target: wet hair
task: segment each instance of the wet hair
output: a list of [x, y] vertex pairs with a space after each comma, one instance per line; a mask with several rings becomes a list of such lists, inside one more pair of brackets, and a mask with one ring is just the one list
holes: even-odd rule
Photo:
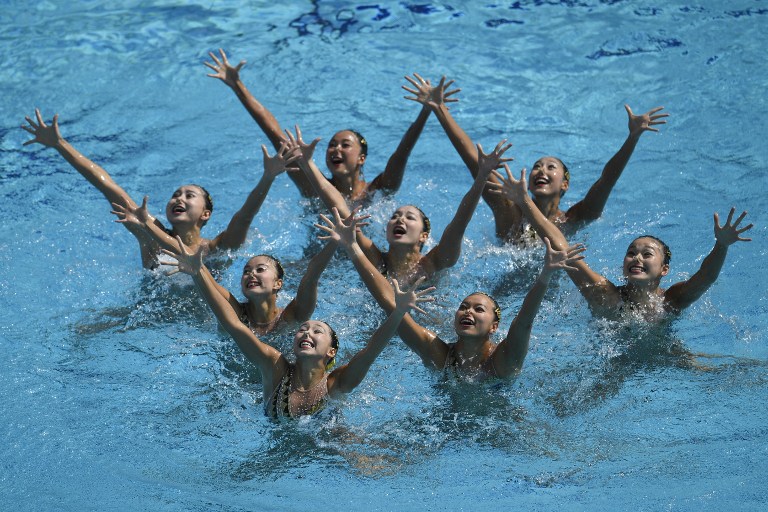
[[484, 292], [480, 291], [476, 291], [467, 296], [476, 295], [481, 295], [487, 297], [492, 303], [494, 307], [493, 311], [495, 316], [495, 320], [500, 323], [501, 317], [501, 309], [497, 301], [490, 295]]
[[[563, 170], [563, 180], [566, 184], [570, 182], [570, 172], [568, 168], [562, 160], [558, 158], [554, 157], [560, 164], [562, 166]], [[565, 190], [561, 190], [560, 195], [560, 197], [563, 197], [566, 191]]]
[[348, 131], [354, 134], [358, 141], [361, 147], [361, 153], [363, 156], [367, 156], [368, 150], [368, 144], [366, 140], [362, 134], [355, 130], [348, 129], [343, 131]]
[[197, 184], [190, 184], [200, 189], [203, 193], [204, 198], [205, 202], [205, 208], [211, 212], [213, 212], [213, 207], [214, 207], [212, 198], [209, 192], [203, 187]]
[[249, 261], [257, 257], [262, 257], [266, 258], [271, 262], [272, 262], [276, 269], [278, 279], [283, 279], [284, 275], [284, 269], [279, 260], [276, 258], [268, 254], [260, 254], [252, 257], [247, 261]]
[[[431, 223], [429, 219], [425, 213], [417, 206], [413, 205], [404, 205], [406, 206], [410, 206], [416, 209], [420, 214], [422, 218], [423, 226], [423, 232], [426, 232], [428, 235], [431, 231]], [[419, 249], [423, 248], [424, 243], [420, 243]]]
[[[339, 339], [337, 334], [333, 328], [327, 323], [323, 321], [323, 323], [327, 326], [330, 331], [331, 341], [331, 347], [336, 349], [338, 355], [339, 345]], [[326, 365], [325, 371], [329, 371], [335, 366], [336, 360], [335, 355]]]
[[663, 264], [668, 265], [671, 260], [671, 251], [667, 244], [660, 239], [654, 236], [650, 235], [644, 235], [634, 238], [633, 243], [638, 240], [642, 238], [648, 238], [653, 240], [660, 244], [664, 257]]

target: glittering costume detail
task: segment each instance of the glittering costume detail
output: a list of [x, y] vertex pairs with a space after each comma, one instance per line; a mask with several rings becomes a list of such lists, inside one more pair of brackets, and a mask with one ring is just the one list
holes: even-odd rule
[[240, 307], [240, 311], [239, 320], [251, 330], [255, 334], [262, 334], [269, 331], [281, 320], [282, 316], [283, 310], [279, 310], [278, 315], [271, 321], [264, 324], [252, 323], [247, 313], [247, 303], [239, 303]]
[[[455, 350], [455, 344], [449, 344], [446, 359], [443, 369], [446, 373], [458, 379], [464, 380], [468, 380], [468, 375], [460, 370], [461, 364]], [[492, 356], [482, 365], [481, 369], [480, 380], [483, 380], [487, 378], [497, 378], [498, 374], [495, 368]], [[469, 378], [469, 380], [473, 380], [477, 377], [473, 378]]]
[[283, 376], [280, 383], [273, 393], [267, 405], [266, 410], [267, 415], [274, 418], [296, 418], [300, 416], [312, 415], [320, 411], [327, 405], [328, 397], [327, 379], [330, 373], [325, 373], [322, 379], [310, 388], [305, 390], [295, 389], [292, 382], [295, 366], [291, 364]]

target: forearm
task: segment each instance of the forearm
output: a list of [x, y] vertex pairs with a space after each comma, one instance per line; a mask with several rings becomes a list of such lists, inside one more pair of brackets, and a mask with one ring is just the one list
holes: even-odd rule
[[447, 268], [456, 264], [460, 255], [463, 238], [467, 227], [475, 211], [486, 182], [485, 177], [478, 176], [470, 189], [463, 198], [453, 218], [444, 231], [436, 248], [436, 252], [434, 264], [436, 270]]
[[431, 111], [426, 107], [423, 106], [416, 119], [410, 126], [404, 135], [395, 151], [391, 156], [383, 173], [376, 178], [376, 188], [391, 192], [395, 192], [400, 188], [407, 162], [412, 150], [419, 138], [422, 132]]
[[313, 161], [306, 162], [302, 160], [299, 165], [305, 177], [312, 186], [317, 194], [329, 210], [337, 208], [342, 218], [348, 217], [350, 213], [350, 209], [341, 193], [322, 174]]
[[279, 123], [272, 113], [257, 100], [250, 92], [239, 78], [231, 88], [247, 111], [256, 122], [275, 148], [279, 149], [280, 145], [284, 138], [284, 133]]
[[361, 383], [370, 368], [395, 333], [397, 328], [406, 313], [399, 310], [394, 310], [374, 333], [364, 348], [357, 353], [349, 362], [344, 370], [343, 376], [337, 382], [337, 391], [344, 393], [349, 392]]
[[304, 275], [298, 287], [296, 296], [293, 302], [294, 306], [293, 310], [294, 320], [299, 321], [304, 321], [310, 318], [315, 308], [317, 301], [319, 279], [326, 268], [337, 248], [337, 242], [330, 240], [319, 253], [312, 258]]
[[478, 169], [478, 160], [476, 148], [472, 140], [456, 122], [445, 105], [441, 105], [439, 108], [434, 110], [435, 115], [440, 123], [449, 139], [471, 173], [474, 178]]
[[125, 191], [120, 187], [104, 169], [80, 153], [63, 138], [55, 148], [63, 158], [85, 178], [98, 190], [102, 193], [109, 202], [124, 205], [136, 206], [135, 204]]
[[263, 176], [257, 185], [250, 193], [242, 207], [234, 215], [226, 228], [219, 237], [219, 241], [218, 248], [229, 249], [238, 249], [245, 241], [250, 227], [253, 220], [263, 204], [274, 180], [274, 176]]
[[531, 198], [526, 194], [522, 202], [515, 201], [521, 211], [523, 216], [530, 222], [540, 237], [545, 237], [549, 239], [553, 248], [560, 251], [567, 249], [568, 242], [561, 230], [544, 215], [535, 204]]
[[355, 243], [346, 248], [347, 253], [362, 280], [373, 297], [382, 309], [387, 313], [391, 313], [395, 309], [394, 293], [388, 281], [373, 265], [360, 248], [359, 244]]

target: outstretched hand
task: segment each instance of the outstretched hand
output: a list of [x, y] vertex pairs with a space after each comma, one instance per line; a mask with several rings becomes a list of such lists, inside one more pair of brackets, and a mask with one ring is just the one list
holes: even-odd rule
[[333, 221], [323, 214], [319, 215], [326, 225], [315, 223], [314, 226], [329, 234], [318, 237], [321, 240], [332, 240], [337, 242], [346, 247], [350, 247], [354, 242], [356, 238], [356, 233], [359, 228], [368, 224], [364, 221], [370, 217], [370, 215], [357, 216], [361, 207], [357, 206], [346, 219], [342, 219], [337, 208], [332, 209], [334, 219]]
[[229, 62], [223, 49], [219, 49], [220, 58], [216, 56], [213, 52], [209, 52], [209, 55], [215, 64], [211, 64], [210, 62], [204, 62], [204, 65], [213, 70], [215, 73], [208, 74], [207, 76], [220, 79], [226, 84], [231, 87], [234, 87], [239, 79], [239, 72], [246, 62], [245, 60], [240, 61], [234, 68]]
[[261, 147], [263, 154], [264, 176], [273, 179], [287, 169], [302, 156], [298, 146], [291, 146], [287, 141], [283, 141], [275, 155], [270, 156], [267, 148], [264, 144]]
[[549, 238], [543, 237], [546, 246], [546, 250], [544, 262], [543, 273], [552, 273], [558, 270], [579, 270], [572, 264], [585, 258], [582, 253], [587, 249], [583, 244], [577, 244], [570, 246], [566, 249], [561, 251], [556, 250], [552, 247]]
[[28, 125], [22, 125], [21, 128], [33, 135], [34, 138], [23, 143], [24, 146], [29, 145], [34, 143], [38, 143], [48, 147], [55, 147], [61, 142], [62, 138], [59, 131], [58, 124], [58, 114], [54, 115], [51, 125], [46, 125], [41, 115], [40, 110], [36, 108], [35, 111], [36, 122], [32, 120], [29, 116], [25, 116]]
[[189, 253], [186, 247], [179, 236], [175, 236], [178, 246], [178, 251], [172, 251], [165, 249], [161, 249], [163, 253], [176, 259], [177, 263], [169, 262], [163, 262], [162, 265], [172, 266], [176, 267], [165, 274], [169, 276], [179, 272], [194, 276], [198, 274], [203, 266], [203, 256], [205, 249], [204, 244], [200, 244], [194, 253]]
[[401, 291], [397, 279], [392, 279], [395, 298], [395, 310], [407, 313], [412, 309], [425, 314], [427, 313], [422, 308], [418, 306], [418, 303], [429, 302], [434, 302], [434, 297], [424, 296], [428, 293], [437, 289], [433, 286], [417, 292], [416, 289], [427, 277], [422, 276], [408, 289]]
[[312, 160], [315, 149], [318, 143], [321, 139], [317, 138], [308, 144], [303, 141], [302, 134], [299, 126], [295, 124], [295, 135], [289, 130], [285, 130], [287, 137], [287, 141], [286, 143], [290, 151], [297, 151], [298, 160], [302, 165], [300, 166], [304, 169], [308, 169], [308, 163]]
[[752, 222], [741, 229], [737, 228], [748, 212], [743, 211], [736, 220], [732, 222], [736, 207], [732, 207], [729, 213], [725, 224], [721, 226], [718, 213], [714, 213], [714, 232], [717, 244], [727, 247], [738, 241], [751, 241], [751, 238], [743, 238], [739, 235], [753, 227]]
[[507, 139], [504, 139], [499, 142], [491, 152], [487, 154], [483, 152], [483, 148], [480, 144], [476, 144], [478, 155], [478, 174], [485, 176], [490, 175], [492, 171], [501, 167], [504, 163], [514, 161], [511, 157], [504, 158], [503, 155], [508, 149], [512, 147], [512, 143], [507, 143]]
[[670, 115], [666, 113], [658, 114], [657, 113], [665, 108], [662, 106], [654, 108], [641, 115], [634, 115], [629, 105], [625, 104], [624, 106], [629, 117], [628, 124], [630, 136], [639, 136], [645, 131], [649, 131], [658, 132], [659, 130], [653, 126], [662, 124], [666, 124], [666, 120], [662, 120]]
[[447, 81], [444, 75], [437, 86], [432, 86], [430, 81], [415, 73], [413, 73], [414, 78], [407, 76], [404, 78], [414, 87], [402, 86], [404, 90], [413, 96], [404, 96], [405, 99], [415, 101], [433, 109], [437, 109], [442, 105], [448, 103], [458, 102], [458, 99], [450, 97], [461, 91], [460, 89], [447, 90], [454, 82], [454, 80]]
[[526, 168], [521, 169], [520, 179], [518, 181], [513, 177], [508, 165], [504, 164], [506, 177], [497, 171], [492, 169], [492, 174], [499, 182], [490, 181], [486, 182], [490, 193], [501, 195], [505, 198], [512, 201], [519, 206], [523, 205], [527, 196], [527, 191]]
[[129, 205], [124, 205], [116, 203], [112, 203], [113, 210], [110, 212], [118, 217], [115, 222], [131, 225], [143, 228], [150, 222], [154, 220], [150, 214], [147, 207], [148, 200], [148, 196], [145, 195], [142, 202], [141, 206], [132, 207]]

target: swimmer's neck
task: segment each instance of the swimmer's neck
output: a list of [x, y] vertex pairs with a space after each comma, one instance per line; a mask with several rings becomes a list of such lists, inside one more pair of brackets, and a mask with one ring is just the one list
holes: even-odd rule
[[559, 208], [560, 200], [560, 196], [543, 196], [533, 196], [533, 201], [536, 206], [548, 220], [555, 222], [564, 214]]
[[303, 391], [311, 388], [319, 382], [324, 376], [326, 372], [324, 364], [322, 360], [316, 360], [304, 359], [297, 359], [291, 383], [292, 388]]
[[417, 245], [410, 246], [397, 244], [389, 245], [389, 250], [385, 255], [387, 271], [388, 276], [398, 279], [405, 278], [409, 280], [417, 273], [421, 270], [421, 264], [422, 255]]
[[465, 336], [460, 336], [454, 347], [454, 353], [462, 366], [471, 367], [478, 367], [489, 360], [494, 349], [495, 345], [487, 335], [475, 337]]
[[199, 244], [205, 241], [201, 236], [201, 230], [199, 225], [181, 225], [177, 224], [172, 226], [171, 235], [181, 237], [182, 242], [193, 250], [196, 250]]
[[655, 305], [664, 298], [664, 290], [659, 286], [660, 282], [655, 280], [644, 284], [639, 284], [630, 282], [620, 287], [621, 294], [624, 301], [632, 304], [643, 305]]
[[367, 187], [367, 183], [360, 179], [360, 173], [359, 169], [355, 172], [342, 176], [333, 176], [331, 181], [334, 187], [343, 195], [350, 200], [355, 201], [361, 199], [361, 196], [364, 196]]
[[276, 292], [263, 297], [248, 298], [245, 305], [246, 313], [252, 327], [270, 327], [269, 324], [275, 320], [279, 315], [281, 311], [276, 304]]

